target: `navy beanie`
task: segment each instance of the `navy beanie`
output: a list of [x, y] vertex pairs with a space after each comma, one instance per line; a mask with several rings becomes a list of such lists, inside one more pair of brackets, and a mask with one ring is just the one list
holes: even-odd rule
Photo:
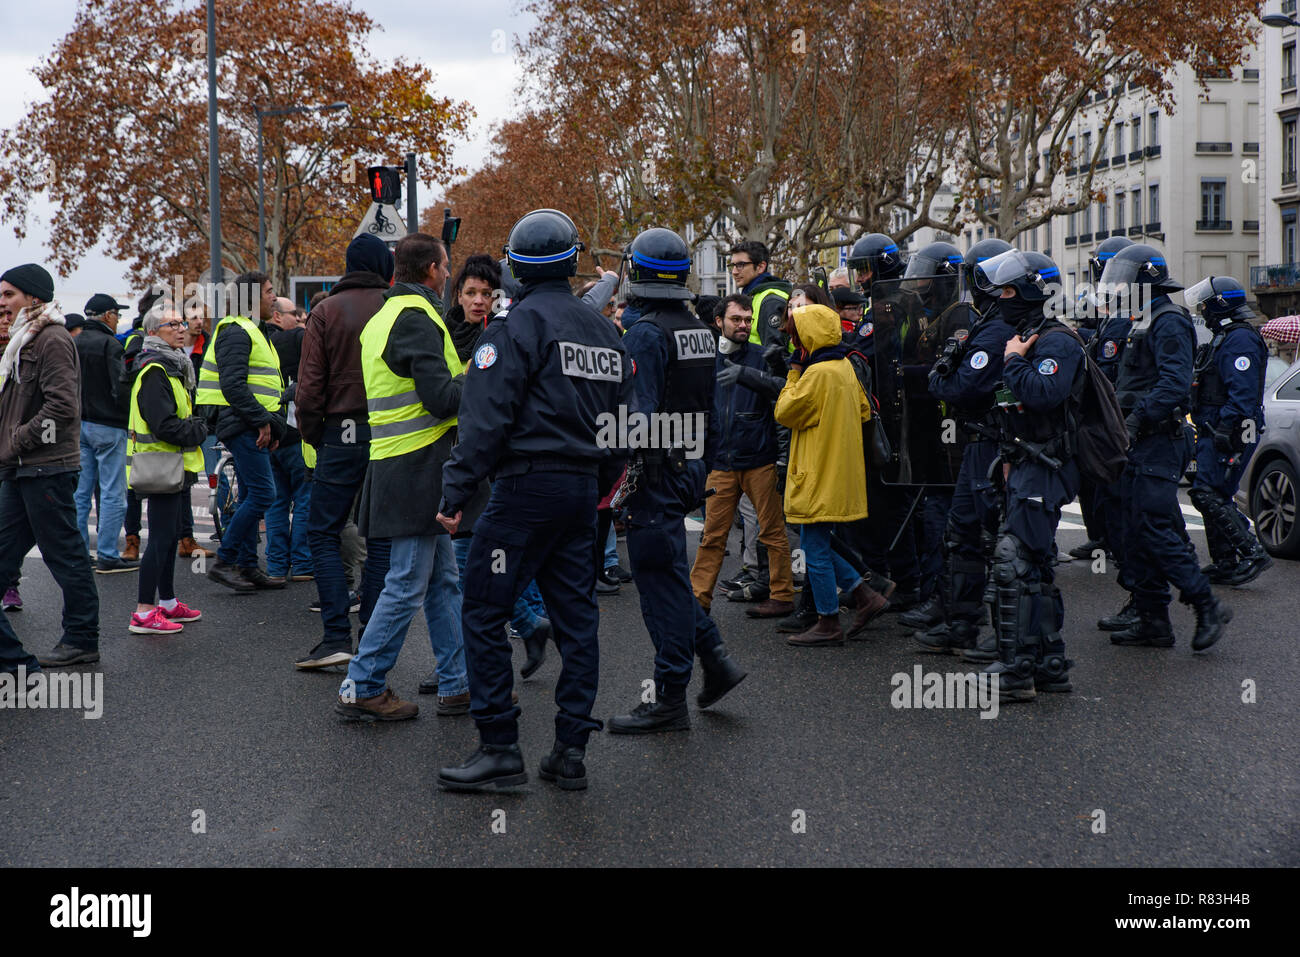
[[38, 264], [30, 263], [11, 268], [0, 275], [0, 281], [9, 283], [28, 295], [46, 303], [52, 302], [54, 295], [54, 284], [50, 273]]
[[395, 263], [393, 255], [385, 242], [376, 236], [364, 233], [352, 240], [346, 250], [345, 272], [366, 271], [378, 274], [387, 281], [391, 281], [394, 273]]

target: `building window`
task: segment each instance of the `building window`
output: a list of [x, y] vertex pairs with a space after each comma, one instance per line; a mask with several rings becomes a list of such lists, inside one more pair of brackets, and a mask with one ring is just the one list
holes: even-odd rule
[[1114, 130], [1114, 156], [1117, 160], [1123, 158], [1124, 151], [1123, 142], [1123, 138], [1125, 123], [1119, 120], [1115, 125]]
[[1160, 221], [1159, 190], [1158, 185], [1150, 185], [1148, 188], [1148, 217], [1147, 221], [1149, 226], [1157, 226]]
[[1125, 197], [1123, 192], [1117, 192], [1115, 198], [1115, 226], [1116, 230], [1125, 230]]
[[1068, 214], [1068, 225], [1067, 232], [1069, 236], [1077, 236], [1077, 215], [1074, 211]]
[[1082, 144], [1081, 149], [1080, 166], [1091, 162], [1092, 150], [1092, 134], [1090, 130], [1082, 134]]
[[1131, 150], [1136, 152], [1142, 150], [1141, 124], [1140, 117], [1134, 116], [1131, 121], [1130, 127], [1131, 129]]
[[1283, 91], [1296, 89], [1296, 47], [1295, 42], [1284, 44], [1282, 51], [1281, 88]]
[[1159, 146], [1159, 114], [1156, 110], [1149, 113], [1148, 140], [1148, 146]]
[[1108, 229], [1108, 201], [1104, 199], [1097, 202], [1097, 231], [1099, 237], [1106, 233]]
[[1283, 121], [1282, 126], [1282, 167], [1281, 180], [1283, 185], [1291, 185], [1296, 183], [1296, 145], [1297, 121], [1294, 116]]
[[1140, 188], [1134, 188], [1131, 193], [1131, 198], [1132, 226], [1140, 229], [1143, 223], [1141, 193]]
[[1092, 233], [1091, 203], [1083, 208], [1082, 213], [1082, 227], [1081, 231], [1084, 233]]
[[1282, 251], [1283, 261], [1288, 264], [1296, 262], [1296, 212], [1295, 207], [1282, 212]]
[[1226, 198], [1226, 181], [1222, 179], [1201, 179], [1201, 221], [1206, 226], [1212, 226], [1222, 223], [1226, 218], [1225, 202]]

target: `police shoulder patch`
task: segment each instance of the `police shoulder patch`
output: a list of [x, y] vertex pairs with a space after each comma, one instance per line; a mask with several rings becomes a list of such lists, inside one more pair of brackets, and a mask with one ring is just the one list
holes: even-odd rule
[[874, 330], [874, 326], [872, 322], [866, 322], [859, 328], [859, 335], [865, 338], [872, 335]]
[[498, 355], [496, 348], [492, 343], [486, 343], [479, 347], [474, 354], [474, 360], [475, 364], [480, 370], [485, 369], [491, 366], [496, 362]]
[[978, 370], [984, 368], [988, 363], [989, 358], [987, 352], [980, 350], [971, 355], [969, 365], [974, 369]]
[[1105, 358], [1114, 358], [1118, 351], [1118, 344], [1113, 340], [1108, 340], [1103, 344], [1102, 353]]
[[1234, 363], [1235, 368], [1240, 371], [1245, 371], [1249, 369], [1251, 365], [1251, 360], [1245, 355], [1238, 357]]
[[1037, 365], [1037, 372], [1042, 375], [1052, 375], [1056, 373], [1058, 369], [1058, 365], [1055, 359], [1049, 358], [1045, 358]]

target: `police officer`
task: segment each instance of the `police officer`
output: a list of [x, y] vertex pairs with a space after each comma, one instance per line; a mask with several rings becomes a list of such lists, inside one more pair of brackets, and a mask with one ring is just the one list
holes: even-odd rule
[[997, 659], [996, 635], [983, 642], [978, 641], [988, 561], [999, 526], [998, 494], [988, 473], [998, 454], [999, 423], [994, 399], [1002, 378], [1003, 353], [1015, 330], [998, 311], [999, 292], [975, 266], [1013, 248], [1001, 239], [987, 239], [973, 245], [963, 261], [966, 294], [950, 312], [952, 334], [930, 374], [930, 393], [946, 404], [969, 441], [965, 442], [944, 536], [945, 562], [939, 587], [939, 621], [926, 624], [902, 615], [899, 621], [920, 628], [915, 638], [927, 652], [963, 654], [965, 660], [988, 663]]
[[[1091, 287], [1079, 300], [1080, 315], [1079, 332], [1087, 345], [1089, 355], [1114, 385], [1130, 325], [1127, 316], [1109, 314], [1104, 302], [1096, 293], [1105, 264], [1119, 251], [1134, 244], [1125, 237], [1110, 237], [1100, 243], [1089, 260]], [[1088, 535], [1087, 542], [1070, 550], [1071, 557], [1082, 560], [1092, 560], [1097, 549], [1103, 548], [1118, 560], [1115, 541], [1122, 538], [1122, 517], [1115, 486], [1097, 485], [1081, 477], [1080, 505]], [[1115, 524], [1116, 530], [1112, 535], [1108, 530], [1108, 522]]]
[[[880, 402], [880, 419], [875, 428], [885, 428], [897, 456], [899, 452], [900, 426], [904, 412], [899, 397], [904, 387], [898, 366], [891, 358], [901, 353], [900, 324], [910, 334], [922, 309], [915, 296], [904, 295], [897, 282], [905, 272], [905, 261], [893, 239], [882, 233], [868, 233], [854, 243], [847, 261], [851, 279], [869, 299], [856, 337], [845, 336], [845, 345], [872, 360], [874, 394]], [[842, 527], [842, 531], [874, 572], [892, 579], [896, 586], [886, 611], [905, 612], [919, 604], [920, 575], [915, 536], [910, 527], [899, 535], [900, 526], [914, 502], [902, 486], [884, 481], [880, 468], [867, 469], [869, 517]], [[873, 299], [873, 284], [878, 287]]]
[[1111, 307], [1133, 317], [1115, 392], [1130, 433], [1129, 463], [1122, 479], [1121, 496], [1126, 523], [1120, 581], [1132, 593], [1138, 621], [1110, 637], [1113, 644], [1169, 648], [1176, 642], [1168, 614], [1170, 582], [1179, 589], [1181, 600], [1194, 608], [1198, 624], [1192, 642], [1193, 651], [1205, 651], [1221, 638], [1232, 611], [1215, 600], [1208, 580], [1198, 566], [1177, 499], [1178, 483], [1192, 456], [1192, 434], [1184, 418], [1191, 406], [1195, 334], [1188, 311], [1170, 301], [1169, 294], [1183, 287], [1170, 277], [1164, 257], [1150, 245], [1136, 244], [1119, 251], [1104, 268], [1101, 289]]
[[1063, 637], [1064, 607], [1059, 589], [1054, 585], [1055, 535], [1062, 507], [1073, 499], [1079, 488], [1073, 441], [1085, 371], [1082, 345], [1072, 331], [1052, 314], [1059, 292], [1060, 271], [1047, 255], [1011, 249], [975, 267], [981, 281], [1000, 289], [999, 313], [1018, 332], [1003, 347], [1003, 389], [997, 397], [1003, 418], [1004, 440], [991, 472], [1004, 476], [1005, 507], [992, 557], [992, 610], [1000, 658], [984, 671], [994, 677], [999, 697], [1015, 701], [1034, 700], [1037, 691], [1071, 692]]
[[632, 369], [615, 327], [572, 293], [567, 280], [576, 273], [581, 243], [570, 217], [554, 209], [530, 211], [513, 226], [505, 249], [511, 271], [522, 285], [510, 308], [489, 322], [469, 362], [459, 413], [460, 439], [444, 468], [439, 521], [453, 533], [480, 482], [495, 474], [490, 501], [476, 523], [466, 567], [462, 614], [473, 717], [482, 743], [462, 766], [441, 768], [438, 784], [454, 791], [518, 785], [528, 780], [518, 742], [518, 708], [512, 701], [511, 648], [504, 629], [517, 599], [530, 581], [536, 580], [546, 605], [563, 665], [555, 693], [557, 706], [555, 746], [540, 765], [540, 776], [566, 789], [586, 788], [585, 747], [590, 733], [602, 724], [591, 717], [598, 681], [597, 611], [594, 563], [597, 502], [622, 469], [624, 458], [601, 437], [602, 428], [630, 400]]
[[669, 229], [652, 228], [636, 236], [629, 250], [629, 300], [642, 315], [622, 339], [636, 370], [634, 383], [637, 410], [653, 422], [670, 415], [693, 433], [694, 445], [641, 449], [629, 468], [627, 506], [627, 544], [633, 578], [638, 587], [643, 618], [655, 649], [655, 699], [609, 721], [610, 733], [645, 733], [690, 729], [685, 695], [695, 656], [699, 656], [706, 676], [696, 703], [707, 708], [742, 681], [747, 673], [728, 656], [715, 623], [697, 602], [691, 589], [683, 518], [702, 501], [719, 427], [711, 414], [716, 386], [714, 334], [685, 308], [692, 296], [686, 285], [691, 263], [689, 248]]
[[1193, 390], [1193, 419], [1197, 435], [1196, 450], [1197, 470], [1189, 497], [1204, 519], [1211, 564], [1202, 569], [1212, 583], [1242, 585], [1256, 578], [1273, 563], [1233, 499], [1264, 425], [1262, 401], [1268, 348], [1252, 323], [1254, 313], [1246, 303], [1246, 292], [1234, 278], [1208, 276], [1185, 293], [1185, 303], [1203, 317], [1214, 338], [1197, 349]]

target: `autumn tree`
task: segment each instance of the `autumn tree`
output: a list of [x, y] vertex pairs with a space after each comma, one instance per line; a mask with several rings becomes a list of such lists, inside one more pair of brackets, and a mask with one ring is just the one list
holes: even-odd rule
[[[267, 262], [276, 286], [283, 291], [290, 272], [338, 272], [346, 243], [368, 203], [363, 169], [368, 161], [397, 162], [407, 150], [418, 153], [422, 178], [445, 180], [457, 173], [450, 160], [451, 144], [466, 132], [471, 108], [431, 93], [433, 77], [428, 68], [399, 59], [381, 65], [365, 53], [376, 23], [341, 0], [222, 0], [217, 6], [219, 134], [223, 261], [236, 272], [257, 267], [257, 109], [348, 102], [347, 111], [265, 118]], [[171, 275], [194, 276], [206, 266], [208, 235], [205, 9], [201, 0], [84, 0], [72, 29], [34, 69], [48, 96], [33, 106], [4, 139], [19, 146], [0, 158], [0, 217], [21, 237], [27, 229], [33, 166], [43, 169], [43, 188], [58, 209], [51, 229], [51, 258], [64, 275], [102, 238], [114, 256], [130, 263], [131, 278], [142, 283]]]
[[[1251, 37], [1250, 22], [1259, 5], [1249, 0], [978, 0], [964, 4], [930, 4], [927, 34], [939, 37], [950, 52], [935, 81], [962, 103], [962, 190], [969, 212], [1006, 241], [1059, 215], [1081, 210], [1094, 200], [1093, 169], [1106, 154], [1119, 97], [1109, 97], [1093, 128], [1097, 138], [1088, 155], [1070, 144], [1070, 133], [1081, 110], [1107, 92], [1133, 84], [1153, 94], [1166, 108], [1172, 107], [1172, 70], [1181, 62], [1199, 73], [1232, 68], [1242, 62]], [[1067, 166], [1086, 171], [1073, 195], [1053, 195], [1053, 183]]]

